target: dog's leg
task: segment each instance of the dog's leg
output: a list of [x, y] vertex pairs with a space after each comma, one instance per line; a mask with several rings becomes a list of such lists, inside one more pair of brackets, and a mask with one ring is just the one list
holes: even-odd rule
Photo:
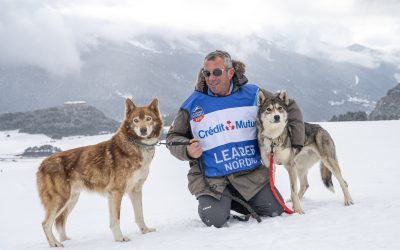
[[300, 182], [300, 189], [298, 195], [300, 200], [304, 195], [309, 186], [307, 175], [308, 175], [308, 168], [307, 170], [303, 170], [299, 171], [298, 169], [298, 174]]
[[129, 196], [131, 200], [134, 210], [136, 224], [137, 224], [143, 234], [156, 231], [156, 229], [147, 227], [144, 221], [143, 211], [142, 204], [142, 185], [139, 185], [141, 186], [134, 189], [129, 192]]
[[298, 195], [300, 200], [304, 195], [309, 186], [308, 180], [307, 177], [309, 169], [316, 163], [321, 160], [319, 155], [314, 148], [306, 145], [294, 159], [294, 167], [297, 171], [297, 173], [300, 183], [300, 189]]
[[335, 158], [329, 157], [325, 157], [321, 159], [326, 167], [331, 171], [336, 178], [338, 180], [343, 192], [344, 196], [344, 202], [346, 206], [350, 206], [350, 205], [354, 204], [350, 194], [348, 190], [348, 186], [347, 182], [343, 179], [338, 162]]
[[60, 236], [60, 240], [61, 242], [63, 241], [70, 240], [70, 239], [66, 234], [65, 226], [68, 216], [76, 204], [78, 200], [79, 196], [79, 193], [73, 193], [71, 196], [71, 198], [68, 203], [64, 211], [56, 218], [55, 222], [56, 228]]
[[290, 166], [285, 165], [285, 167], [287, 170], [289, 174], [291, 191], [291, 200], [293, 203], [293, 208], [295, 212], [300, 214], [304, 214], [304, 212], [302, 208], [301, 209], [300, 200], [298, 195], [297, 186], [297, 172], [294, 166], [292, 165], [288, 165]]
[[123, 193], [118, 191], [110, 191], [108, 197], [109, 206], [110, 222], [110, 228], [112, 231], [115, 241], [124, 242], [129, 241], [129, 238], [123, 236], [120, 227], [120, 212], [121, 204]]
[[52, 227], [55, 221], [56, 217], [57, 217], [65, 210], [66, 206], [66, 204], [68, 201], [59, 197], [54, 197], [51, 204], [46, 204], [45, 211], [46, 209], [46, 213], [44, 221], [42, 222], [42, 226], [50, 247], [63, 247], [63, 243], [62, 245], [59, 241], [58, 242], [52, 232]]

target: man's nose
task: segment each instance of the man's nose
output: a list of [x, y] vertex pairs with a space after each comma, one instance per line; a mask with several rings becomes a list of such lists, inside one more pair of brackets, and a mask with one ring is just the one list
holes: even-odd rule
[[212, 74], [209, 76], [209, 80], [215, 80], [217, 77]]

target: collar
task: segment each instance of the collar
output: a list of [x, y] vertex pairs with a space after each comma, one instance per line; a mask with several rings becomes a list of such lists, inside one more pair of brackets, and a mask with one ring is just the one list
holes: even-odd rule
[[127, 136], [126, 135], [126, 139], [133, 144], [134, 144], [140, 147], [147, 148], [153, 148], [157, 145], [158, 145], [159, 142], [157, 140], [155, 143], [149, 144], [143, 142], [139, 140], [134, 139]]

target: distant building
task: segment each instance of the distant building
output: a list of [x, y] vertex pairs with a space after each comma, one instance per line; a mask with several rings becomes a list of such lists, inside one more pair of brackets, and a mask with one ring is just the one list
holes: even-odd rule
[[63, 105], [83, 105], [87, 104], [86, 101], [68, 101], [63, 103], [65, 104]]

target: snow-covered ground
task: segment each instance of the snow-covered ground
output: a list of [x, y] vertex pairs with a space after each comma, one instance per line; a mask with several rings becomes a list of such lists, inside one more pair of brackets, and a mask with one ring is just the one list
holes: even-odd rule
[[[266, 218], [259, 224], [253, 219], [248, 222], [229, 221], [226, 227], [220, 229], [204, 227], [197, 214], [197, 200], [188, 192], [186, 176], [188, 165], [173, 158], [164, 146], [157, 148], [155, 159], [152, 164], [149, 177], [144, 187], [144, 214], [147, 225], [156, 228], [156, 232], [142, 235], [135, 224], [131, 205], [127, 197], [123, 200], [121, 216], [121, 226], [123, 233], [132, 240], [126, 243], [114, 242], [111, 232], [108, 227], [108, 210], [106, 198], [95, 194], [83, 193], [67, 224], [67, 232], [72, 240], [64, 242], [66, 249], [172, 249], [176, 250], [183, 249], [275, 249], [400, 249], [400, 189], [398, 185], [400, 180], [400, 121], [368, 122], [321, 123], [331, 134], [335, 141], [343, 174], [356, 205], [347, 208], [343, 204], [343, 195], [336, 179], [333, 180], [337, 192], [333, 194], [324, 188], [320, 179], [318, 166], [313, 167], [309, 175], [310, 187], [301, 203], [306, 215], [285, 215], [273, 218]], [[28, 147], [50, 143], [65, 150], [71, 148], [95, 143], [109, 138], [109, 135], [86, 137], [72, 137], [52, 142], [47, 136], [20, 134], [16, 131], [1, 132], [0, 139], [0, 250], [47, 249], [48, 247], [41, 225], [44, 213], [37, 195], [35, 173], [42, 159], [21, 159], [15, 156]], [[278, 167], [276, 184], [284, 196], [288, 198], [289, 190], [287, 174], [282, 167]]]

